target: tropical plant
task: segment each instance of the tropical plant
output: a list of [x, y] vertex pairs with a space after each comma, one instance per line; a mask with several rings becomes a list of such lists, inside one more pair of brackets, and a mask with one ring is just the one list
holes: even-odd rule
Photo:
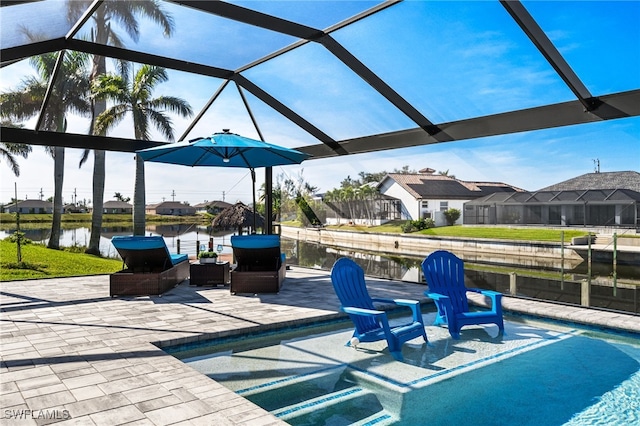
[[120, 192], [116, 192], [114, 195], [114, 198], [118, 201], [124, 202], [128, 202], [130, 201], [130, 197], [127, 197], [123, 196]]
[[449, 177], [453, 179], [456, 179], [456, 176], [452, 174], [449, 174], [449, 169], [445, 170], [447, 171], [440, 171], [439, 170], [438, 175], [445, 176]]
[[[57, 54], [52, 53], [32, 57], [30, 63], [38, 72], [38, 76], [27, 76], [16, 90], [0, 94], [0, 109], [2, 117], [18, 121], [22, 121], [39, 114], [41, 118], [40, 129], [50, 131], [64, 133], [67, 125], [66, 114], [70, 112], [86, 116], [90, 111], [88, 68], [89, 58], [87, 54], [72, 51], [66, 53], [64, 51]], [[59, 249], [62, 207], [62, 193], [64, 173], [64, 161], [65, 151], [64, 147], [47, 147], [47, 151], [54, 159], [54, 201], [51, 233], [48, 244], [48, 248]], [[65, 78], [56, 78], [50, 88], [49, 100], [45, 109], [41, 112], [42, 104], [44, 100], [57, 63], [61, 64], [60, 73]], [[37, 38], [28, 34], [29, 38]]]
[[[139, 0], [135, 1], [107, 1], [102, 3], [91, 16], [92, 23], [91, 36], [94, 41], [100, 44], [123, 47], [123, 43], [114, 29], [118, 26], [112, 23], [118, 23], [135, 42], [139, 39], [139, 26], [137, 20], [138, 16], [145, 17], [162, 26], [165, 37], [169, 37], [173, 30], [173, 18], [161, 9], [159, 1], [155, 0]], [[93, 208], [90, 240], [86, 252], [93, 254], [100, 254], [99, 248], [102, 222], [105, 177], [105, 150], [94, 150], [93, 193]], [[67, 14], [69, 22], [75, 23], [93, 4], [94, 0], [67, 0]], [[96, 80], [98, 76], [106, 73], [106, 60], [104, 56], [93, 56], [93, 67], [90, 78], [92, 82]], [[96, 100], [93, 104], [93, 116], [97, 117], [106, 110], [106, 100]], [[118, 63], [121, 73], [126, 73], [126, 62]], [[88, 157], [86, 150], [80, 162], [81, 166]], [[95, 129], [91, 129], [93, 134], [98, 134]]]
[[[272, 221], [279, 221], [281, 217], [282, 204], [285, 200], [283, 198], [284, 193], [283, 186], [284, 174], [279, 174], [276, 178], [275, 182], [272, 185]], [[260, 194], [259, 201], [260, 202], [256, 207], [256, 211], [264, 217], [266, 213], [265, 203], [266, 201], [266, 183], [263, 182], [259, 190]]]
[[460, 209], [450, 208], [443, 213], [449, 226], [453, 226], [458, 219], [460, 218], [461, 214]]
[[[15, 156], [20, 156], [26, 159], [32, 150], [31, 146], [26, 144], [18, 143], [0, 142], [0, 155], [7, 163], [16, 177], [20, 176], [20, 168]], [[3, 127], [24, 127], [20, 125], [17, 126], [10, 121], [3, 119], [1, 123]]]
[[[127, 74], [121, 75], [105, 74], [98, 76], [92, 87], [96, 99], [107, 99], [115, 104], [98, 116], [95, 123], [95, 132], [103, 135], [118, 125], [130, 112], [133, 116], [134, 136], [136, 140], [150, 140], [151, 134], [151, 124], [160, 131], [167, 140], [174, 141], [174, 135], [171, 120], [163, 111], [169, 111], [184, 117], [192, 116], [193, 112], [190, 105], [183, 99], [171, 96], [151, 97], [155, 86], [168, 80], [167, 71], [161, 67], [146, 65], [142, 65], [133, 75], [131, 80]], [[136, 156], [136, 169], [134, 193], [133, 230], [133, 235], [145, 235], [145, 195], [144, 162], [140, 156]]]
[[0, 155], [8, 164], [15, 176], [18, 177], [20, 174], [20, 167], [15, 157], [16, 156], [20, 156], [26, 159], [28, 155], [32, 150], [31, 146], [26, 144], [2, 142], [0, 145]]

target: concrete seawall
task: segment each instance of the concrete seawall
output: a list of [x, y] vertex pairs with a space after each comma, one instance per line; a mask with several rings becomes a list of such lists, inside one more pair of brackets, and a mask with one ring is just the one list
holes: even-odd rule
[[474, 262], [527, 267], [539, 267], [553, 269], [562, 269], [562, 256], [564, 256], [564, 268], [572, 268], [583, 262], [583, 258], [573, 250], [562, 246], [560, 243], [481, 239], [453, 237], [437, 237], [409, 234], [368, 233], [318, 228], [300, 228], [281, 226], [281, 235], [289, 238], [343, 248], [357, 250], [379, 252], [390, 255], [418, 257], [424, 257], [432, 251], [441, 249], [454, 252], [466, 261]]

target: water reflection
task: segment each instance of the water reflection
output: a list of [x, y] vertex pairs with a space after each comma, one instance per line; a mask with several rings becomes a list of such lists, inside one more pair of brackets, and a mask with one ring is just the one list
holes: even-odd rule
[[[640, 268], [633, 266], [618, 266], [618, 274], [619, 280], [615, 289], [609, 276], [611, 272], [611, 265], [592, 263], [592, 270], [598, 272], [600, 276], [594, 274], [586, 290], [583, 281], [587, 280], [586, 273], [586, 265], [580, 265], [569, 272], [570, 278], [564, 280], [558, 271], [545, 271], [540, 268], [533, 269], [529, 272], [546, 272], [548, 277], [539, 278], [518, 274], [512, 275], [508, 267], [502, 268], [505, 272], [491, 272], [473, 269], [482, 265], [466, 262], [465, 278], [468, 286], [498, 291], [516, 296], [635, 313], [640, 313], [640, 280]], [[383, 254], [358, 252], [350, 249], [340, 249], [315, 243], [283, 238], [282, 247], [287, 257], [287, 263], [307, 267], [329, 270], [337, 259], [344, 256], [354, 259], [364, 270], [367, 275], [376, 277], [424, 284], [424, 278], [420, 266], [423, 258], [387, 256]], [[588, 292], [585, 300], [584, 291]]]
[[[584, 281], [588, 280], [586, 261], [567, 272], [571, 278], [562, 280], [558, 270], [550, 269], [546, 278], [534, 278], [521, 273], [513, 280], [508, 267], [503, 267], [501, 272], [489, 272], [475, 269], [480, 264], [466, 260], [466, 277], [468, 286], [494, 290], [517, 296], [636, 313], [640, 313], [640, 267], [618, 264], [617, 271], [619, 280], [614, 288], [611, 277], [612, 265], [593, 262], [591, 283], [585, 287]], [[391, 256], [379, 253], [367, 253], [350, 249], [343, 249], [282, 237], [282, 249], [287, 257], [287, 264], [329, 270], [337, 259], [344, 256], [352, 258], [364, 269], [367, 275], [394, 280], [425, 284], [420, 267], [423, 258], [407, 256]], [[223, 253], [231, 253], [230, 238], [232, 234], [227, 231], [213, 232], [210, 227], [191, 224], [156, 224], [146, 227], [147, 235], [162, 235], [170, 251], [195, 257], [200, 245], [223, 246]], [[103, 256], [118, 258], [118, 254], [110, 241], [113, 236], [132, 234], [132, 226], [103, 227], [100, 243], [100, 250]], [[90, 229], [85, 227], [63, 230], [60, 242], [61, 246], [87, 246], [90, 238]], [[36, 242], [46, 243], [50, 235], [50, 228], [24, 229], [26, 237]], [[0, 238], [5, 238], [15, 230], [0, 231]], [[541, 272], [546, 268], [537, 266], [530, 271]]]
[[[223, 253], [230, 253], [230, 233], [226, 231], [213, 232], [211, 227], [192, 224], [160, 224], [146, 226], [146, 235], [158, 235], [163, 236], [169, 250], [174, 253], [180, 253], [195, 257], [201, 244], [208, 246], [211, 239], [214, 248], [218, 244], [223, 245]], [[99, 245], [100, 253], [106, 257], [118, 258], [119, 255], [111, 243], [111, 237], [132, 235], [133, 226], [106, 226], [101, 228], [101, 237]], [[90, 238], [90, 227], [78, 227], [71, 229], [63, 229], [61, 232], [60, 245], [64, 247], [78, 246], [83, 247], [88, 246]], [[30, 229], [22, 229], [27, 238], [35, 242], [46, 244], [50, 237], [50, 228], [38, 228]], [[0, 230], [0, 239], [4, 239], [15, 231], [16, 229]]]

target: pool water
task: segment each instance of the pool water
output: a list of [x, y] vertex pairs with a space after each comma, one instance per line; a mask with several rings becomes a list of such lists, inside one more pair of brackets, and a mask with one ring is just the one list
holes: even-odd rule
[[[536, 322], [515, 318], [505, 321], [505, 335], [500, 335], [494, 325], [464, 328], [460, 340], [452, 340], [445, 328], [427, 326], [428, 345], [416, 338], [403, 346], [404, 362], [398, 362], [389, 354], [384, 341], [360, 344], [356, 349], [343, 346], [352, 337], [350, 323], [343, 322], [242, 339], [235, 339], [166, 350], [184, 362], [292, 425], [449, 425], [454, 424], [477, 425], [621, 425], [640, 424], [640, 342], [638, 338], [604, 333], [548, 322]], [[434, 314], [424, 314], [425, 324], [433, 324]]]

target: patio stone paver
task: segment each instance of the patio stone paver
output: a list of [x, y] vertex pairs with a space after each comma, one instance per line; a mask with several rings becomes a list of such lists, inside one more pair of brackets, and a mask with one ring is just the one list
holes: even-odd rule
[[[228, 288], [190, 287], [186, 281], [160, 297], [137, 297], [109, 298], [109, 276], [97, 276], [1, 283], [0, 297], [0, 331], [1, 341], [0, 388], [1, 424], [6, 425], [50, 424], [81, 425], [248, 425], [253, 426], [286, 424], [269, 413], [167, 354], [159, 348], [168, 345], [282, 327], [305, 321], [314, 322], [340, 316], [338, 301], [333, 292], [327, 271], [295, 268], [287, 272], [287, 280], [280, 294], [248, 295], [230, 295]], [[505, 310], [546, 316], [567, 321], [581, 321], [640, 333], [639, 317], [572, 307], [505, 297], [502, 304]], [[423, 294], [424, 286], [408, 283], [369, 280], [369, 288], [373, 297], [403, 297], [427, 301]]]

